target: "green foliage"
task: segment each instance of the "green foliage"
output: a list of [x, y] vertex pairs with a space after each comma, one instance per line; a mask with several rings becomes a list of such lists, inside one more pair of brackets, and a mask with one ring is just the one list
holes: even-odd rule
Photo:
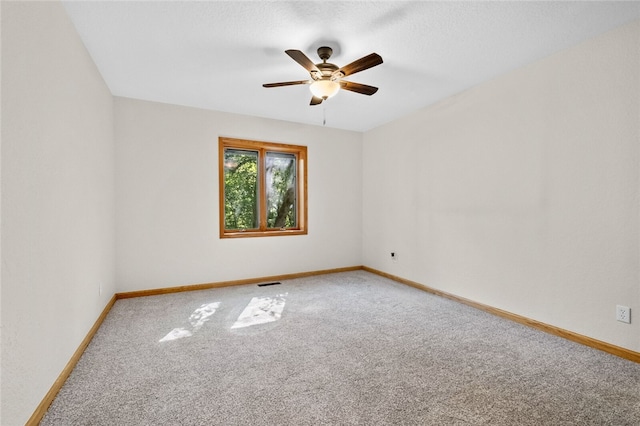
[[[224, 196], [225, 226], [226, 230], [258, 229], [260, 221], [259, 190], [259, 160], [257, 151], [234, 149], [226, 149], [224, 156], [224, 176], [225, 192]], [[292, 154], [273, 152], [266, 152], [264, 177], [266, 189], [266, 198], [267, 228], [297, 228], [296, 207], [296, 171], [297, 157]]]
[[225, 157], [224, 175], [225, 183], [225, 229], [255, 229], [259, 227], [258, 196], [258, 153], [253, 151], [225, 150]]
[[270, 228], [289, 228], [297, 226], [296, 217], [296, 190], [295, 186], [296, 178], [295, 174], [296, 158], [293, 154], [271, 153], [267, 153], [267, 226]]

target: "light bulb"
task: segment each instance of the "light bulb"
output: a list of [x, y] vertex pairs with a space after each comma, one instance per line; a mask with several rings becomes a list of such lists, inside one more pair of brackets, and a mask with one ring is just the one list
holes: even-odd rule
[[315, 97], [321, 98], [325, 100], [335, 95], [339, 91], [340, 87], [339, 83], [326, 79], [321, 80], [314, 81], [310, 86], [310, 90]]

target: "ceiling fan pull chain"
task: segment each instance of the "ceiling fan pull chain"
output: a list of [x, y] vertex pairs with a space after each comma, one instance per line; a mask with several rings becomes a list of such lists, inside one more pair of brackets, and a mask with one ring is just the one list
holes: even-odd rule
[[326, 124], [326, 106], [323, 106], [323, 126], [327, 125]]

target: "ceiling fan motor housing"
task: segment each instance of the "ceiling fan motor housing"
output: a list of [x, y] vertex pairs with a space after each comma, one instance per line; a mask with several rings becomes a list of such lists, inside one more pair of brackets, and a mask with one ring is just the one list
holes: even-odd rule
[[320, 75], [317, 75], [317, 73], [312, 73], [312, 77], [316, 80], [332, 80], [334, 81], [342, 77], [344, 75], [332, 74], [340, 68], [334, 64], [326, 62], [331, 56], [333, 52], [332, 48], [325, 46], [322, 47], [318, 48], [317, 52], [319, 57], [321, 58], [323, 62], [314, 65], [321, 71]]

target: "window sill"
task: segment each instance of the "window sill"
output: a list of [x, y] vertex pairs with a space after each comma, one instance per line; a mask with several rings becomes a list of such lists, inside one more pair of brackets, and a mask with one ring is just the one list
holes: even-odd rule
[[226, 232], [221, 234], [220, 237], [221, 239], [232, 238], [240, 238], [263, 237], [281, 236], [304, 235], [308, 234], [306, 230], [293, 229], [291, 230], [284, 230], [262, 231], [253, 231], [231, 232]]

